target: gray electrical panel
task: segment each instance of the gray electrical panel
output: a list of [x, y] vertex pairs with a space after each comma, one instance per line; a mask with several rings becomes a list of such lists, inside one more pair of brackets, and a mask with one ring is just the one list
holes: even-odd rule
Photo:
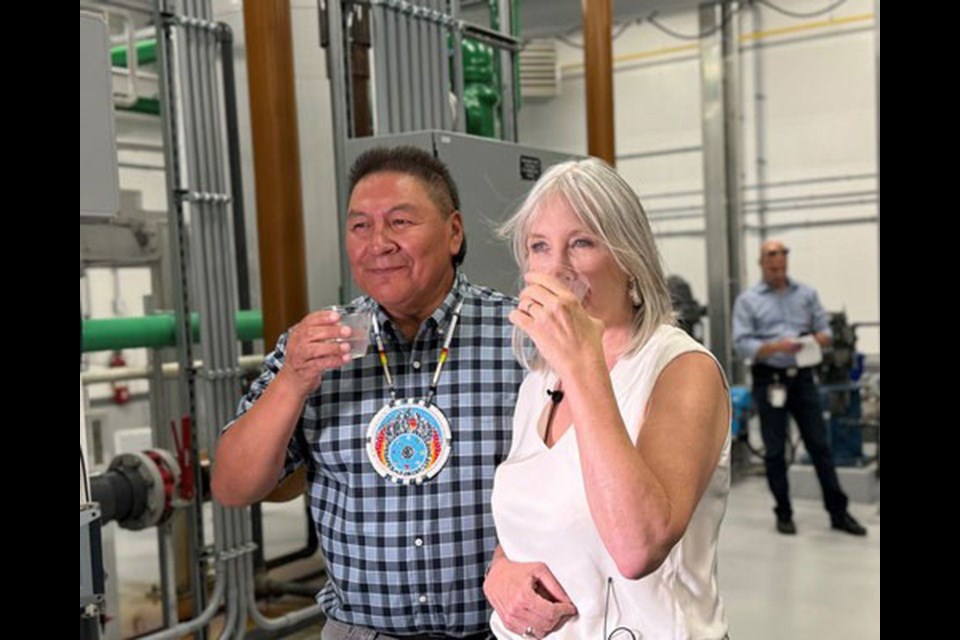
[[119, 207], [119, 188], [111, 70], [106, 23], [101, 15], [80, 12], [80, 216], [89, 219], [109, 218], [115, 215]]
[[[519, 274], [508, 242], [496, 235], [496, 228], [514, 213], [541, 174], [549, 167], [577, 156], [464, 134], [437, 130], [349, 139], [346, 146], [346, 167], [350, 166], [362, 152], [377, 146], [411, 145], [428, 151], [447, 165], [458, 187], [468, 248], [463, 270], [472, 283], [493, 288], [514, 295], [518, 292]], [[351, 279], [348, 261], [344, 252], [342, 264], [344, 296], [349, 300], [361, 293]], [[340, 229], [345, 229], [346, 206], [340, 213]]]

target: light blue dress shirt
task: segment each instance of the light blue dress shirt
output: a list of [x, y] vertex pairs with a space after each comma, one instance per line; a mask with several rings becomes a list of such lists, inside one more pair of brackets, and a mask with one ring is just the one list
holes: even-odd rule
[[787, 287], [782, 290], [776, 290], [763, 281], [742, 292], [737, 298], [734, 306], [733, 333], [734, 346], [738, 354], [745, 359], [781, 368], [797, 366], [794, 354], [779, 352], [757, 361], [756, 352], [764, 343], [787, 337], [796, 337], [806, 333], [824, 333], [832, 338], [832, 332], [829, 326], [827, 314], [820, 302], [816, 290], [802, 283], [788, 279]]

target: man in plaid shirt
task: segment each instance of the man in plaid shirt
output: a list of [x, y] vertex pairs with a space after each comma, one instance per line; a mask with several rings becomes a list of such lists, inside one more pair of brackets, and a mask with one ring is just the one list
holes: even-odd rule
[[395, 484], [380, 476], [367, 458], [367, 428], [376, 413], [391, 400], [390, 389], [373, 344], [362, 358], [350, 360], [347, 343], [331, 341], [350, 335], [332, 311], [312, 312], [280, 338], [261, 375], [241, 402], [236, 420], [226, 427], [218, 446], [212, 483], [215, 497], [226, 506], [243, 506], [259, 501], [298, 466], [306, 466], [312, 512], [327, 565], [329, 581], [317, 597], [327, 615], [323, 640], [371, 640], [379, 638], [482, 638], [488, 634], [489, 609], [482, 590], [484, 569], [497, 544], [489, 504], [495, 468], [509, 452], [512, 415], [523, 372], [511, 353], [511, 326], [507, 318], [516, 301], [500, 293], [471, 285], [459, 271], [466, 247], [457, 189], [446, 167], [426, 152], [410, 147], [371, 150], [359, 157], [352, 168], [345, 244], [355, 281], [366, 294], [347, 307], [372, 309], [378, 322], [397, 394], [401, 398], [425, 398], [456, 308], [461, 309], [433, 402], [450, 420], [452, 453], [437, 475], [421, 484]]

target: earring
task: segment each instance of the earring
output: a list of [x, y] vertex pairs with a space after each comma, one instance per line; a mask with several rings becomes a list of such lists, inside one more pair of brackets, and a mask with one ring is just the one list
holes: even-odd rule
[[643, 305], [643, 301], [638, 288], [636, 278], [631, 278], [628, 290], [629, 296], [634, 307], [638, 308]]

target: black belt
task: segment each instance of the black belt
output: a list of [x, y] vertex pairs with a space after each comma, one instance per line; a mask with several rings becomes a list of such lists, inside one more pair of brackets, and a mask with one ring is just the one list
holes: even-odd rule
[[815, 367], [777, 367], [761, 363], [754, 363], [751, 368], [754, 374], [778, 374], [788, 378], [792, 378], [796, 377], [802, 372], [811, 370]]

